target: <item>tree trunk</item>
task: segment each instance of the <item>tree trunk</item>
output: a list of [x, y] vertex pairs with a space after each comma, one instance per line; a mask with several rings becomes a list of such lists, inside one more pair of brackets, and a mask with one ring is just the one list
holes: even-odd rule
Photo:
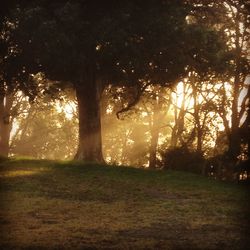
[[193, 114], [195, 122], [195, 126], [197, 139], [196, 151], [200, 153], [202, 153], [202, 146], [203, 146], [202, 142], [203, 134], [203, 130], [201, 125], [200, 116], [200, 106], [198, 102], [198, 90], [195, 82], [193, 80], [192, 85], [193, 92], [194, 106], [194, 114]]
[[240, 21], [239, 12], [237, 12], [235, 18], [235, 45], [236, 49], [235, 68], [234, 76], [233, 93], [232, 109], [231, 124], [231, 132], [228, 139], [229, 139], [229, 146], [228, 153], [230, 157], [232, 160], [236, 160], [238, 155], [240, 154], [240, 149], [241, 143], [240, 139], [239, 126], [240, 121], [239, 118], [238, 104], [240, 91], [241, 71], [241, 57], [242, 49], [240, 45], [240, 35], [241, 37], [240, 30]]
[[0, 98], [0, 156], [8, 157], [9, 153], [9, 147], [10, 135], [12, 127], [12, 123], [10, 115], [11, 110], [14, 98], [14, 95], [12, 94], [8, 95], [1, 95]]
[[9, 123], [5, 123], [2, 119], [2, 117], [1, 116], [0, 127], [0, 156], [8, 157], [9, 153], [9, 145], [10, 137], [11, 127]]
[[247, 146], [248, 150], [247, 151], [248, 159], [250, 159], [250, 128], [249, 123], [250, 125], [250, 104], [249, 102], [248, 107], [246, 121], [245, 120], [246, 125], [245, 127], [247, 142]]
[[[183, 145], [182, 134], [184, 130], [184, 126], [185, 112], [186, 112], [184, 108], [184, 97], [183, 100], [182, 105], [179, 111], [178, 115], [176, 115], [175, 116], [175, 124], [172, 130], [171, 137], [171, 147], [177, 147], [179, 142], [179, 145]], [[175, 110], [176, 114], [177, 114], [177, 107], [175, 107], [176, 111]]]
[[[158, 109], [156, 108], [154, 108], [153, 119], [152, 118], [151, 131], [150, 130], [151, 134], [150, 148], [149, 153], [150, 153], [149, 160], [149, 168], [155, 168], [156, 166], [156, 165], [157, 155], [156, 157], [158, 143], [159, 131], [159, 126], [157, 123], [160, 121], [156, 118], [158, 118], [158, 113], [157, 115]], [[157, 105], [159, 104], [154, 104]]]
[[79, 141], [78, 150], [75, 159], [80, 160], [87, 162], [94, 162], [103, 163], [104, 161], [102, 153], [102, 147], [101, 126], [100, 107], [100, 103], [98, 91], [96, 82], [92, 80], [91, 84], [82, 85], [78, 84], [76, 88], [76, 94], [78, 103], [79, 121]]
[[151, 135], [150, 147], [149, 154], [150, 152], [149, 161], [149, 168], [156, 168], [157, 162], [157, 150], [159, 135], [159, 129], [160, 131], [159, 122], [162, 120], [160, 116], [161, 105], [161, 101], [160, 99], [161, 97], [158, 93], [156, 98], [155, 96], [153, 111], [153, 114], [151, 122], [151, 127], [150, 131]]
[[150, 153], [149, 164], [149, 168], [156, 168], [157, 162], [157, 155], [156, 157], [158, 143], [159, 131], [159, 127], [156, 127], [158, 126], [154, 124], [152, 129], [151, 130], [151, 136]]
[[239, 70], [236, 70], [234, 83], [233, 96], [232, 110], [231, 123], [231, 132], [229, 136], [229, 147], [228, 151], [229, 155], [232, 159], [236, 159], [237, 157], [240, 153], [240, 143], [239, 124], [239, 114], [238, 109], [239, 89], [239, 82], [240, 80], [239, 73], [240, 75]]
[[197, 152], [202, 153], [202, 149], [203, 143], [202, 142], [203, 132], [201, 128], [197, 128], [197, 147], [196, 148]]

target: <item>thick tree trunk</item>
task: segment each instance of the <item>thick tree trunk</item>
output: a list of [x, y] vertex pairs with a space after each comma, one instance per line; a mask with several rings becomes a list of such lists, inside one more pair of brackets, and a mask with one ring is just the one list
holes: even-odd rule
[[100, 99], [99, 95], [96, 81], [92, 77], [91, 81], [86, 84], [80, 83], [76, 85], [76, 94], [78, 103], [79, 121], [79, 141], [78, 150], [75, 159], [80, 160], [87, 162], [92, 162], [103, 163], [104, 161], [102, 153], [102, 141], [101, 128], [100, 105]]

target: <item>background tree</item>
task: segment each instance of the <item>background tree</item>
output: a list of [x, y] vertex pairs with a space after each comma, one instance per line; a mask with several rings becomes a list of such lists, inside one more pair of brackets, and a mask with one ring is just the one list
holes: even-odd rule
[[26, 63], [26, 56], [22, 52], [19, 44], [14, 37], [14, 33], [17, 27], [17, 20], [11, 19], [11, 10], [15, 5], [13, 1], [4, 2], [1, 6], [0, 17], [0, 155], [8, 156], [9, 150], [10, 133], [13, 126], [13, 121], [20, 111], [20, 107], [19, 102], [22, 97], [21, 90], [25, 95], [29, 97], [30, 101], [33, 101], [37, 92], [37, 88], [36, 83], [29, 73], [29, 69]]
[[[248, 97], [245, 97], [241, 103], [241, 95], [243, 94], [247, 96], [247, 88], [245, 84], [247, 76], [249, 72], [249, 57], [248, 59], [249, 50], [248, 46], [249, 40], [249, 4], [247, 1], [239, 0], [226, 0], [221, 2], [211, 1], [192, 1], [196, 7], [196, 11], [193, 12], [193, 18], [204, 24], [214, 27], [221, 32], [222, 36], [225, 36], [227, 40], [228, 48], [232, 56], [230, 63], [229, 71], [220, 79], [225, 82], [229, 82], [231, 86], [230, 109], [231, 114], [230, 118], [226, 116], [224, 111], [223, 117], [224, 125], [227, 131], [228, 141], [228, 155], [234, 162], [240, 153], [240, 146], [241, 142], [239, 133], [242, 119], [245, 114], [245, 102]], [[224, 99], [228, 99], [229, 95], [225, 95]]]
[[60, 102], [57, 95], [57, 100], [53, 99], [48, 95], [38, 98], [35, 103], [27, 104], [26, 111], [17, 117], [15, 124], [16, 128], [11, 139], [10, 150], [10, 154], [17, 156], [26, 156], [41, 159], [58, 159], [63, 160], [72, 158], [76, 152], [78, 131], [77, 130], [78, 122], [74, 113], [75, 113], [74, 106], [69, 105], [73, 105], [72, 100], [65, 96], [65, 93], [60, 93]]

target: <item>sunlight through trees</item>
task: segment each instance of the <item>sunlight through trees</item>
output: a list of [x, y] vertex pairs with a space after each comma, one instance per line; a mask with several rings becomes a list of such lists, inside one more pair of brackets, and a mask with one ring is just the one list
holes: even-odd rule
[[[142, 167], [170, 169], [174, 168], [206, 174], [210, 171], [211, 162], [216, 162], [217, 176], [232, 179], [238, 166], [249, 159], [250, 92], [249, 37], [249, 4], [244, 1], [229, 0], [221, 1], [202, 1], [196, 0], [178, 1], [106, 1], [102, 5], [97, 1], [37, 1], [30, 3], [23, 1], [11, 1], [5, 3], [1, 12], [0, 33], [0, 155], [4, 157], [33, 157], [39, 159], [74, 159], [90, 162], [105, 162], [109, 164]], [[185, 161], [177, 161], [183, 153]]]

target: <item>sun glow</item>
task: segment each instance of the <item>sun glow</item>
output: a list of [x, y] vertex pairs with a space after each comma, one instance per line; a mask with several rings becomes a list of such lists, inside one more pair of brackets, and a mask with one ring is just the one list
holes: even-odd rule
[[77, 111], [77, 105], [76, 103], [72, 101], [68, 101], [67, 103], [62, 103], [59, 101], [57, 101], [55, 106], [57, 111], [57, 112], [61, 113], [62, 112], [64, 113], [66, 118], [69, 120], [74, 119], [72, 118], [76, 115]]
[[177, 85], [176, 90], [176, 91], [172, 93], [172, 97], [178, 108], [181, 108], [184, 98], [184, 84], [185, 83], [181, 82]]

